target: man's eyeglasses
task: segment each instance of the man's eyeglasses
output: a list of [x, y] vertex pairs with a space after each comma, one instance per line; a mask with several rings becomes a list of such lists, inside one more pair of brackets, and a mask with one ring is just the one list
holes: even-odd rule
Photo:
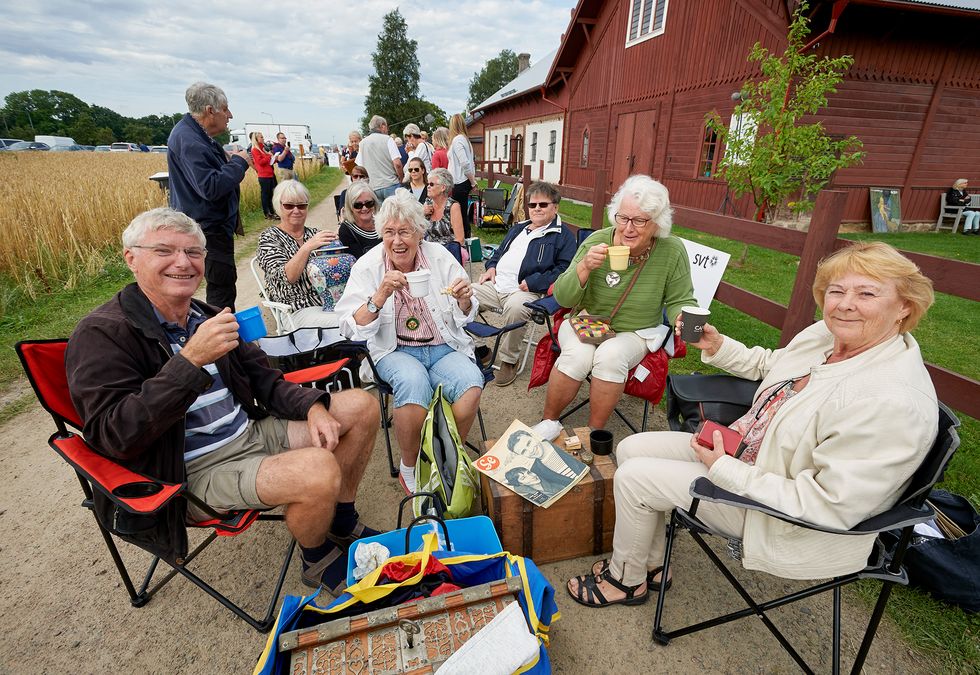
[[626, 226], [631, 223], [637, 230], [640, 230], [647, 226], [652, 220], [648, 218], [632, 218], [619, 213], [614, 216], [616, 222], [620, 225]]
[[307, 210], [309, 205], [308, 203], [282, 203], [281, 205], [284, 210], [289, 211], [296, 209], [303, 211]]
[[536, 208], [545, 209], [553, 203], [551, 202], [545, 201], [547, 202], [528, 202], [528, 207], [532, 209], [538, 209]]
[[184, 248], [161, 245], [136, 245], [128, 247], [130, 248], [151, 250], [157, 256], [163, 258], [173, 257], [182, 251], [190, 260], [199, 260], [204, 258], [207, 253], [207, 249], [202, 247], [188, 247]]
[[374, 209], [376, 202], [372, 200], [367, 201], [363, 201], [353, 202], [352, 207], [356, 210], [360, 210], [366, 208]]
[[421, 168], [419, 168], [415, 167], [417, 168], [408, 168], [408, 172], [413, 173], [420, 172], [421, 170]]

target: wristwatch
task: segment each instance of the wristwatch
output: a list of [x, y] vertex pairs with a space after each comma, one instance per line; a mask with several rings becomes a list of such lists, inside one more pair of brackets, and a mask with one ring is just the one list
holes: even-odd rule
[[372, 297], [367, 300], [366, 306], [369, 312], [376, 314], [380, 313], [380, 309], [374, 302]]

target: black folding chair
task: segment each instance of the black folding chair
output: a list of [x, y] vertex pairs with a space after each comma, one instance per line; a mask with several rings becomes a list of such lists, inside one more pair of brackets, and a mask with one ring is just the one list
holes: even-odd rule
[[[851, 671], [854, 675], [860, 672], [867, 656], [894, 584], [907, 585], [908, 577], [902, 564], [913, 535], [914, 525], [934, 518], [934, 511], [925, 501], [933, 485], [940, 480], [959, 443], [957, 431], [960, 422], [947, 407], [939, 403], [938, 437], [900, 499], [891, 509], [870, 518], [847, 530], [824, 527], [793, 517], [760, 503], [720, 489], [704, 477], [692, 482], [690, 493], [694, 499], [689, 509], [674, 509], [667, 530], [665, 553], [661, 579], [668, 578], [674, 539], [678, 529], [687, 530], [699, 546], [747, 604], [747, 608], [670, 631], [662, 629], [666, 585], [662, 585], [658, 596], [652, 638], [661, 645], [667, 645], [672, 639], [753, 615], [757, 615], [803, 672], [814, 672], [798, 652], [767, 615], [768, 611], [829, 590], [833, 591], [832, 673], [840, 673], [841, 613], [841, 587], [860, 579], [878, 579], [882, 585]], [[902, 530], [897, 544], [889, 551], [880, 536], [865, 568], [765, 602], [756, 602], [707, 543], [703, 535], [718, 534], [696, 516], [700, 501], [724, 504], [760, 512], [800, 527], [843, 536], [877, 534], [896, 529]], [[741, 542], [730, 547], [737, 551]]]

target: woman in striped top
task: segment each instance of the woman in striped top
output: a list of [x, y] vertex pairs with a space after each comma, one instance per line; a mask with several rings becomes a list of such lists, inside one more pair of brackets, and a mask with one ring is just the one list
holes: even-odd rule
[[338, 228], [338, 236], [340, 240], [348, 249], [348, 253], [359, 259], [369, 250], [381, 242], [374, 220], [379, 208], [380, 201], [366, 181], [357, 180], [349, 186], [345, 193], [344, 218]]

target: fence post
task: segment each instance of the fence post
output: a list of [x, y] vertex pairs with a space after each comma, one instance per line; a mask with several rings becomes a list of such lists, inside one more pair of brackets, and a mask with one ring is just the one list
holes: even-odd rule
[[594, 230], [602, 229], [603, 225], [605, 202], [606, 182], [607, 182], [605, 169], [597, 169], [595, 172], [595, 184], [592, 201], [592, 211], [591, 228]]
[[779, 346], [783, 347], [799, 332], [813, 323], [816, 306], [812, 293], [812, 286], [818, 262], [833, 251], [843, 212], [846, 195], [843, 191], [822, 190], [818, 195], [801, 255], [791, 296], [780, 338]]
[[521, 175], [523, 193], [521, 201], [524, 212], [524, 217], [520, 220], [526, 220], [530, 217], [528, 212], [527, 201], [528, 195], [527, 191], [532, 181], [531, 176], [531, 165], [523, 165], [522, 168], [522, 177]]

